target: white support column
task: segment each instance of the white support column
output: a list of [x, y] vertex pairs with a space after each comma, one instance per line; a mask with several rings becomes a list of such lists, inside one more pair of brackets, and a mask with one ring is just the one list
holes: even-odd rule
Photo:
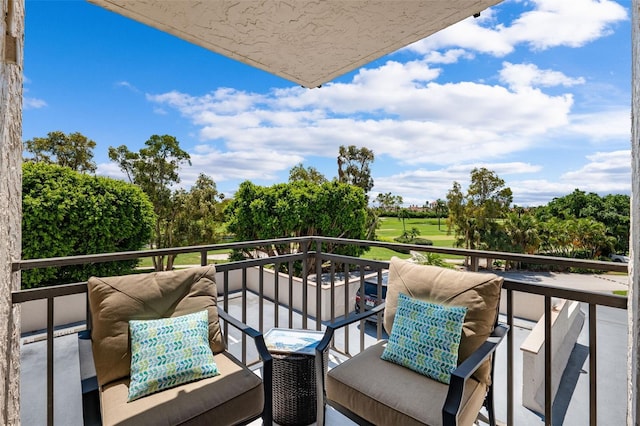
[[640, 420], [638, 410], [640, 406], [640, 312], [639, 308], [640, 296], [640, 26], [640, 0], [633, 0], [632, 5], [632, 112], [632, 135], [631, 139], [632, 159], [632, 178], [630, 251], [628, 309], [628, 368], [627, 425], [638, 425]]
[[21, 210], [22, 114], [23, 55], [24, 31], [24, 0], [0, 0], [1, 9], [0, 22], [0, 405], [0, 425], [20, 425], [19, 374], [20, 352], [19, 344], [20, 313], [18, 308], [13, 308], [11, 301], [11, 292], [20, 288], [20, 273], [11, 271], [11, 261], [20, 259], [21, 251]]

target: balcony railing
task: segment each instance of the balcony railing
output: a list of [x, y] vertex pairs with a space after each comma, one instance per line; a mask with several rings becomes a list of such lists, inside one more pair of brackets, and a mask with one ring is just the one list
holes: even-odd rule
[[[219, 264], [217, 282], [223, 308], [229, 313], [231, 295], [240, 295], [240, 311], [231, 314], [263, 332], [274, 326], [322, 330], [325, 324], [349, 315], [353, 310], [356, 290], [364, 294], [365, 276], [378, 282], [378, 297], [381, 298], [383, 271], [388, 268], [389, 262], [338, 255], [322, 251], [323, 244], [381, 247], [397, 250], [409, 250], [467, 257], [471, 269], [476, 269], [481, 258], [605, 271], [627, 272], [627, 265], [617, 263], [509, 253], [471, 250], [319, 237], [302, 237], [270, 240], [153, 250], [16, 261], [11, 265], [14, 271], [69, 265], [136, 259], [153, 256], [189, 253], [200, 253], [202, 266], [209, 262], [207, 256], [210, 251], [225, 249], [247, 249], [274, 244], [300, 247], [295, 253]], [[627, 308], [626, 296], [505, 279], [503, 298], [503, 318], [511, 326], [506, 342], [506, 389], [499, 388], [494, 391], [506, 393], [506, 424], [517, 424], [514, 414], [514, 300], [516, 294], [537, 295], [544, 300], [544, 342], [551, 342], [553, 300], [558, 298], [581, 302], [588, 306], [589, 366], [589, 422], [593, 425], [597, 424], [598, 395], [597, 380], [597, 342], [596, 311], [598, 307]], [[87, 294], [87, 283], [84, 282], [12, 292], [12, 300], [15, 305], [35, 301], [46, 301], [47, 375], [47, 424], [53, 424], [54, 391], [53, 386], [53, 353], [55, 321], [54, 300], [63, 296]], [[335, 339], [331, 349], [335, 353], [350, 357], [366, 347], [365, 327], [360, 326], [359, 342], [350, 341], [350, 333], [346, 332]], [[552, 424], [553, 389], [551, 380], [544, 380], [544, 424]], [[545, 377], [553, 377], [552, 344], [546, 344], [544, 352]], [[249, 359], [252, 354], [243, 338], [239, 357], [247, 364], [257, 364], [257, 359]], [[315, 264], [315, 273], [298, 278], [293, 274], [295, 262], [300, 262], [303, 272]], [[257, 315], [248, 309], [249, 296], [257, 297]], [[382, 320], [378, 318], [375, 335], [379, 339], [383, 337]], [[360, 308], [364, 310], [364, 298], [360, 297]], [[279, 273], [283, 265], [288, 273]], [[317, 284], [316, 279], [324, 275], [324, 279]], [[225, 337], [229, 335], [225, 325]]]

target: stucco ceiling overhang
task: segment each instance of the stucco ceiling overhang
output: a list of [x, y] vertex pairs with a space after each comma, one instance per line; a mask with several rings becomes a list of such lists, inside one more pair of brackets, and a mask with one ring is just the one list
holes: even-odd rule
[[87, 0], [90, 2], [226, 56], [230, 57], [307, 87], [316, 87], [341, 75], [423, 38], [498, 3], [503, 0], [290, 0], [286, 1], [266, 0], [213, 0], [207, 1], [185, 0]]

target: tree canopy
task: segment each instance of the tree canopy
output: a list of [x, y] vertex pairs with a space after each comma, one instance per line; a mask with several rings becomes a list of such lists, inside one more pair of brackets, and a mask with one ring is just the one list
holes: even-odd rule
[[374, 160], [374, 152], [365, 147], [357, 148], [354, 144], [347, 147], [343, 146], [339, 146], [339, 153], [337, 158], [338, 170], [338, 182], [346, 183], [360, 187], [367, 193], [373, 188], [374, 182], [371, 173], [370, 165]]
[[[245, 181], [240, 186], [234, 197], [225, 210], [228, 220], [226, 229], [235, 234], [237, 240], [241, 241], [317, 235], [322, 236], [361, 239], [365, 238], [367, 230], [367, 209], [363, 192], [360, 188], [334, 181], [317, 184], [306, 181], [297, 181], [264, 187]], [[288, 244], [278, 246], [261, 247], [261, 250], [271, 255], [289, 253], [298, 249]], [[355, 255], [361, 254], [363, 249], [356, 247], [336, 247], [325, 245], [323, 250]], [[254, 256], [254, 252], [246, 252], [244, 256]]]
[[94, 173], [96, 170], [96, 165], [93, 159], [93, 150], [97, 143], [78, 132], [72, 133], [68, 135], [60, 131], [48, 132], [47, 137], [37, 137], [24, 142], [24, 150], [33, 156], [25, 159], [27, 161], [42, 162], [50, 164], [57, 164], [79, 172], [87, 172]]
[[289, 182], [302, 181], [307, 181], [318, 184], [321, 184], [327, 181], [326, 177], [321, 173], [314, 167], [310, 166], [305, 168], [303, 164], [299, 163], [290, 170], [289, 175]]
[[390, 211], [397, 210], [402, 205], [403, 201], [402, 196], [398, 195], [394, 195], [390, 192], [385, 193], [379, 193], [376, 198], [374, 202], [378, 203], [378, 208], [383, 211]]
[[220, 238], [220, 224], [224, 219], [223, 215], [224, 195], [218, 192], [215, 182], [209, 177], [201, 173], [189, 191], [179, 190], [175, 192], [173, 197], [175, 213], [171, 236], [172, 246], [183, 246], [216, 243]]
[[[148, 243], [155, 219], [152, 206], [147, 197], [137, 186], [118, 180], [80, 173], [65, 167], [38, 162], [23, 163], [22, 196], [22, 258], [29, 259], [140, 250]], [[106, 276], [130, 273], [138, 262], [135, 260], [28, 270], [22, 272], [23, 288], [37, 287], [47, 284], [55, 284], [85, 281], [92, 275]]]
[[498, 177], [496, 173], [485, 168], [474, 168], [470, 175], [471, 181], [466, 194], [462, 192], [461, 184], [454, 182], [452, 189], [447, 193], [448, 223], [449, 227], [454, 229], [458, 245], [473, 249], [489, 248], [494, 245], [491, 240], [495, 237], [496, 221], [504, 217], [509, 210], [512, 199], [512, 190], [506, 186], [504, 180]]
[[[140, 149], [138, 153], [130, 151], [124, 144], [116, 148], [109, 147], [109, 158], [117, 163], [132, 183], [137, 184], [147, 195], [151, 201], [157, 218], [151, 243], [152, 248], [164, 248], [173, 246], [174, 230], [174, 220], [178, 212], [175, 204], [176, 200], [172, 191], [172, 186], [180, 182], [178, 171], [183, 164], [190, 164], [190, 157], [188, 153], [180, 148], [178, 140], [174, 137], [169, 135], [152, 135], [145, 143], [145, 147]], [[164, 257], [158, 257], [153, 259], [156, 270], [164, 270]]]
[[592, 219], [603, 224], [605, 228], [604, 234], [612, 238], [610, 248], [603, 247], [606, 251], [602, 254], [608, 254], [606, 250], [612, 250], [621, 253], [627, 253], [629, 248], [630, 216], [630, 196], [621, 194], [609, 194], [603, 197], [593, 192], [587, 193], [576, 188], [572, 193], [562, 197], [555, 198], [545, 206], [537, 207], [534, 214], [541, 221], [549, 221], [554, 218], [566, 220], [577, 219]]

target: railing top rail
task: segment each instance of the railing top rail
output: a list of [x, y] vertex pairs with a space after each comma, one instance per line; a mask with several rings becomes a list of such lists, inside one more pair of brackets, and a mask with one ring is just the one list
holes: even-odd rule
[[12, 262], [12, 271], [24, 270], [48, 267], [54, 267], [92, 263], [99, 263], [115, 261], [130, 260], [155, 256], [160, 256], [218, 250], [225, 249], [237, 249], [255, 247], [267, 245], [273, 245], [293, 243], [298, 243], [306, 241], [311, 241], [313, 237], [292, 237], [286, 238], [228, 243], [170, 248], [120, 252], [58, 257], [42, 259], [17, 260]]
[[74, 294], [87, 293], [87, 282], [83, 282], [79, 283], [75, 283], [30, 289], [27, 289], [11, 292], [13, 304], [31, 301], [70, 295]]
[[17, 260], [12, 262], [12, 270], [16, 271], [40, 268], [126, 260], [132, 260], [146, 257], [199, 252], [226, 249], [239, 249], [270, 245], [309, 242], [321, 242], [337, 244], [364, 245], [383, 248], [411, 250], [453, 255], [481, 257], [539, 264], [549, 264], [570, 267], [620, 272], [628, 272], [627, 264], [612, 262], [514, 253], [441, 247], [374, 241], [315, 236], [307, 236], [240, 242], [228, 243], [137, 251], [83, 255], [42, 259]]
[[330, 237], [313, 237], [313, 241], [318, 241], [337, 244], [363, 245], [393, 249], [407, 249], [417, 251], [464, 256], [469, 256], [539, 264], [548, 264], [569, 267], [618, 272], [628, 272], [628, 265], [623, 263], [606, 261], [590, 260], [516, 253], [442, 247], [385, 242], [381, 241], [358, 240]]
[[542, 283], [533, 283], [519, 280], [509, 279], [504, 280], [503, 288], [520, 292], [570, 300], [603, 306], [622, 309], [627, 309], [627, 297], [622, 295], [611, 294], [581, 289], [577, 289], [558, 286]]

